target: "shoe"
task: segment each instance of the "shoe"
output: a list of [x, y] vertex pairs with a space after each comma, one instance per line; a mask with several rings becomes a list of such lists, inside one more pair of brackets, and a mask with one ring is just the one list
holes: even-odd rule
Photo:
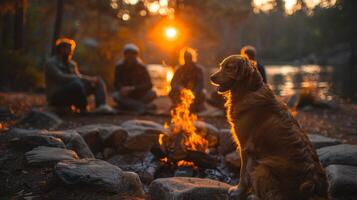
[[116, 113], [116, 110], [112, 108], [112, 107], [107, 104], [104, 104], [100, 106], [96, 108], [93, 112], [96, 113], [113, 114]]

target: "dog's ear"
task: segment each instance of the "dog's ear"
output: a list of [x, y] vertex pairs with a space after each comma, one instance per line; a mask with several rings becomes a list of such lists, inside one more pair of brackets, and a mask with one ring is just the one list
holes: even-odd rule
[[235, 79], [235, 80], [240, 81], [240, 80], [244, 80], [246, 78], [251, 74], [254, 69], [253, 69], [251, 61], [246, 57], [244, 56], [240, 56], [236, 61], [235, 66], [236, 64]]

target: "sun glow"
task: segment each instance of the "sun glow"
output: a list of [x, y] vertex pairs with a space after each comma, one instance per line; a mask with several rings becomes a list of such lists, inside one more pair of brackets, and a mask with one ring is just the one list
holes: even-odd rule
[[177, 29], [174, 27], [167, 27], [165, 30], [165, 36], [170, 40], [172, 40], [176, 38], [177, 36]]

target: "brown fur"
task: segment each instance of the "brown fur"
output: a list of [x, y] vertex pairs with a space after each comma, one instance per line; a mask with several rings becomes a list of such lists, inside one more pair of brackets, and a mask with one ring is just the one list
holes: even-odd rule
[[329, 199], [327, 192], [328, 185], [324, 170], [319, 161], [316, 152], [297, 122], [289, 112], [285, 104], [279, 101], [268, 86], [264, 84], [260, 75], [254, 63], [250, 62], [247, 58], [239, 55], [235, 55], [227, 58], [220, 64], [220, 70], [210, 77], [213, 83], [218, 86], [218, 90], [227, 96], [227, 117], [232, 129], [232, 136], [238, 145], [241, 156], [241, 183], [230, 192], [233, 199], [244, 199], [249, 195], [253, 195], [255, 199], [284, 200], [316, 200]]

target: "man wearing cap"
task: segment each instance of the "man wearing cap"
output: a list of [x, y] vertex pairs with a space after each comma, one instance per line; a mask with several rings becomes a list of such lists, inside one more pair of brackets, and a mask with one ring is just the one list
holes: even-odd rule
[[70, 108], [73, 106], [81, 112], [86, 112], [87, 104], [87, 96], [91, 95], [95, 95], [96, 112], [113, 112], [112, 108], [106, 104], [106, 98], [107, 96], [105, 82], [98, 76], [89, 76], [81, 74], [76, 62], [72, 60], [72, 58], [76, 44], [73, 40], [66, 38], [61, 38], [56, 41], [55, 55], [49, 58], [44, 65], [44, 72], [45, 76], [47, 100], [50, 106], [64, 108]]
[[139, 57], [139, 49], [136, 45], [132, 44], [125, 45], [123, 50], [124, 58], [120, 61], [118, 63], [115, 70], [115, 77], [114, 86], [117, 91], [113, 94], [113, 98], [121, 109], [142, 113], [148, 110], [154, 108], [153, 104], [149, 104], [156, 98], [156, 93], [152, 89], [153, 86], [147, 69]]

